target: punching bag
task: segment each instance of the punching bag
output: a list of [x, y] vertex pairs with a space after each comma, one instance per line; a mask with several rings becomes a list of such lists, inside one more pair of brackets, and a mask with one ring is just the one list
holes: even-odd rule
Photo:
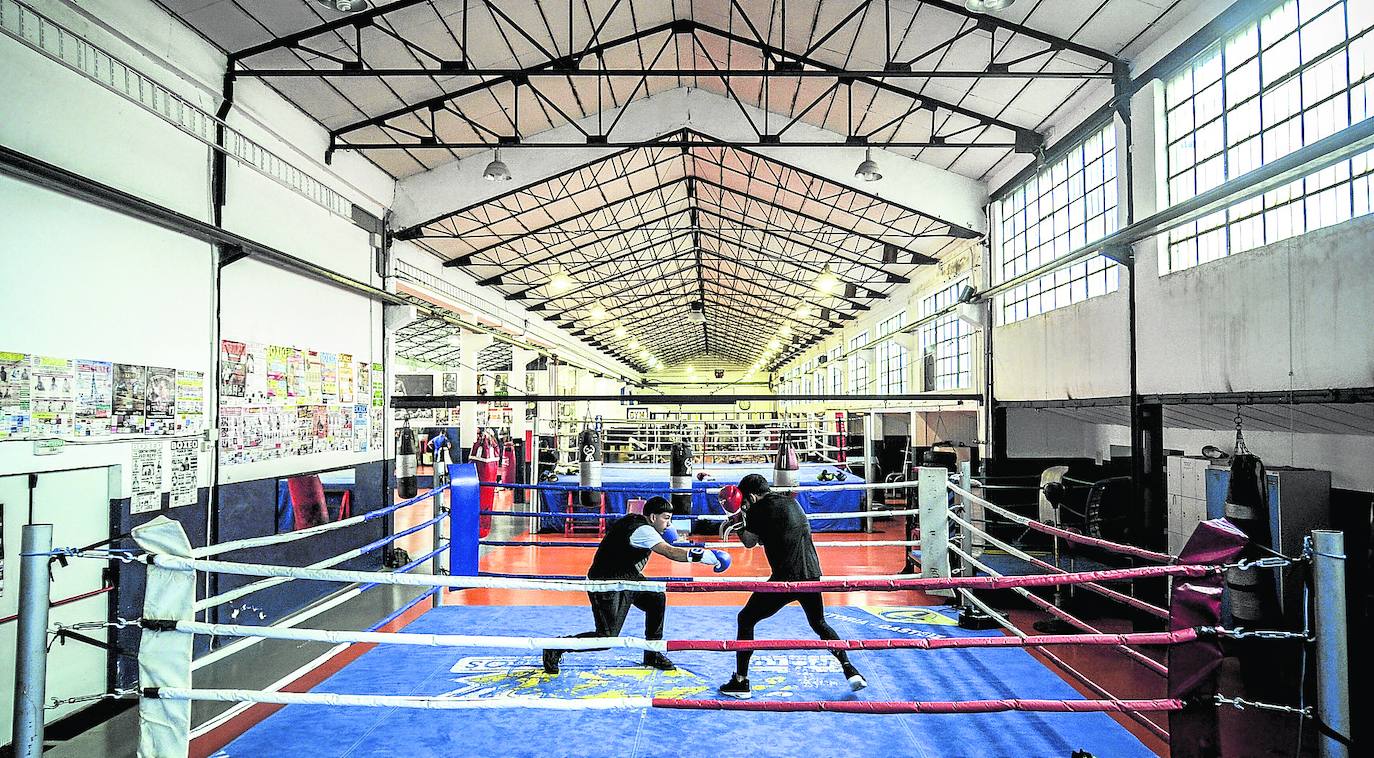
[[[578, 443], [579, 473], [579, 484], [583, 487], [602, 487], [602, 463], [603, 455], [601, 435], [596, 429], [585, 429], [579, 434]], [[580, 492], [580, 502], [583, 507], [600, 510], [602, 492], [590, 492], [585, 490]]]
[[[475, 465], [479, 482], [494, 482], [498, 478], [497, 467], [499, 456], [496, 452], [494, 442], [486, 432], [479, 431], [470, 453], [470, 459]], [[479, 489], [479, 508], [484, 511], [491, 510], [494, 503], [495, 488], [482, 485]], [[479, 537], [485, 537], [489, 534], [491, 526], [491, 516], [482, 514], [479, 518]]]
[[[690, 445], [685, 441], [676, 441], [670, 447], [670, 489], [692, 489], [692, 453]], [[693, 495], [689, 493], [673, 493], [671, 497], [674, 515], [687, 515], [691, 513], [691, 504]]]
[[[1264, 557], [1269, 554], [1261, 548], [1272, 544], [1269, 516], [1267, 474], [1261, 460], [1253, 454], [1238, 451], [1231, 460], [1229, 485], [1224, 510], [1225, 518], [1250, 539], [1240, 557], [1250, 560]], [[1253, 629], [1275, 628], [1281, 620], [1273, 569], [1248, 569], [1228, 568], [1225, 577], [1233, 625]], [[1241, 672], [1248, 691], [1267, 697], [1275, 696], [1275, 680], [1272, 665], [1266, 665], [1273, 649], [1263, 644], [1265, 640], [1241, 639], [1229, 646], [1233, 654], [1242, 661]]]
[[406, 422], [400, 433], [395, 462], [395, 466], [397, 485], [397, 493], [401, 499], [409, 499], [417, 496], [417, 441], [414, 432]]
[[[787, 433], [783, 433], [775, 456], [773, 470], [773, 487], [797, 487], [799, 480], [799, 464], [796, 454], [789, 442]], [[796, 492], [789, 492], [789, 497], [796, 498]]]
[[510, 437], [506, 437], [502, 442], [500, 456], [500, 474], [502, 483], [512, 483], [515, 479], [515, 450], [513, 442]]

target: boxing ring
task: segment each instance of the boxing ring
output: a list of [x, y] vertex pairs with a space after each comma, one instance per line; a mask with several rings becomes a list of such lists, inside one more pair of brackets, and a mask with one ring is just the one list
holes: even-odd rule
[[[54, 549], [26, 530], [21, 581], [28, 609], [21, 621], [20, 701], [42, 708], [42, 678], [32, 678], [46, 638], [47, 580], [53, 558], [119, 561], [147, 569], [143, 617], [90, 624], [140, 628], [139, 688], [97, 696], [139, 698], [141, 756], [580, 755], [672, 756], [702, 752], [723, 756], [870, 755], [977, 756], [1097, 756], [1202, 755], [1215, 747], [1218, 708], [1262, 709], [1317, 724], [1324, 756], [1348, 755], [1349, 707], [1327, 673], [1344, 651], [1342, 552], [1339, 533], [1316, 533], [1306, 554], [1246, 562], [1237, 558], [1245, 537], [1222, 520], [1205, 523], [1179, 557], [1087, 536], [1014, 513], [982, 497], [971, 477], [923, 467], [911, 483], [826, 485], [860, 491], [883, 487], [917, 488], [921, 575], [829, 575], [817, 582], [767, 582], [763, 576], [687, 574], [632, 582], [590, 581], [574, 577], [490, 575], [478, 524], [484, 514], [475, 468], [452, 465], [449, 485], [392, 507], [402, 508], [442, 496], [449, 502], [424, 528], [444, 527], [449, 575], [413, 573], [425, 560], [391, 572], [341, 571], [338, 558], [300, 567], [252, 563], [252, 547], [310, 538], [349, 523], [192, 549], [178, 524], [162, 516], [134, 530], [134, 549]], [[256, 580], [235, 592], [285, 581], [382, 583], [424, 588], [419, 599], [506, 590], [577, 599], [584, 592], [624, 589], [668, 594], [668, 639], [562, 637], [588, 626], [587, 610], [548, 604], [443, 605], [425, 611], [398, 631], [349, 631], [197, 622], [196, 579], [205, 572]], [[192, 641], [198, 634], [351, 645], [365, 652], [307, 691], [196, 688], [191, 672]], [[1303, 641], [1317, 655], [1318, 704], [1261, 704], [1217, 690], [1222, 641], [1243, 637]], [[1308, 629], [1230, 630], [1219, 625], [1219, 593], [1226, 570], [1265, 569], [1310, 563], [1315, 575], [1315, 615]], [[1026, 555], [1037, 573], [1005, 577], [980, 562], [976, 544], [1020, 551], [987, 527], [999, 521], [1125, 556], [1138, 566], [1073, 573]], [[844, 639], [816, 640], [793, 605], [759, 627], [769, 639], [735, 641], [733, 618], [742, 592], [830, 592], [827, 619]], [[1068, 585], [1109, 598], [1159, 622], [1162, 630], [1109, 633], [1054, 606], [1031, 590]], [[1117, 651], [1121, 666], [1141, 667], [1161, 677], [1156, 697], [1119, 697], [1058, 657], [1072, 647]], [[1079, 631], [1064, 635], [1029, 635], [985, 593], [1006, 590]], [[236, 717], [256, 708], [257, 718], [227, 741], [218, 736], [227, 717], [192, 728], [189, 705], [195, 701], [235, 702]], [[714, 691], [732, 669], [730, 652], [755, 649], [753, 700], [729, 700]], [[823, 567], [836, 545], [908, 553], [912, 540], [865, 540], [816, 540]], [[871, 686], [852, 694], [827, 650], [852, 650]], [[565, 650], [610, 649], [573, 656], [558, 675], [544, 674], [538, 653], [552, 645]], [[1168, 579], [1173, 587], [1166, 606], [1130, 593], [1130, 582]], [[664, 672], [634, 664], [639, 650], [672, 653], [676, 669]], [[922, 593], [930, 604], [875, 603], [875, 593]], [[960, 627], [967, 615], [995, 621], [982, 630]], [[748, 549], [728, 541], [707, 544], [743, 557]], [[865, 593], [860, 604], [843, 605], [840, 593]], [[718, 597], [717, 604], [683, 604]]]

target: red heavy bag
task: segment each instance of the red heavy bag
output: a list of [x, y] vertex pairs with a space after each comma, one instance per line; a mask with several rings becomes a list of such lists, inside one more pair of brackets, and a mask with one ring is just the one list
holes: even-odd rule
[[512, 483], [515, 478], [515, 451], [513, 442], [510, 438], [506, 438], [501, 446], [500, 453], [500, 464], [499, 474], [503, 483]]
[[[494, 440], [486, 432], [479, 432], [470, 454], [470, 459], [475, 465], [479, 482], [493, 482], [498, 481], [499, 451]], [[483, 511], [491, 510], [494, 504], [495, 488], [490, 486], [481, 486], [479, 490], [479, 508]], [[487, 537], [491, 528], [491, 516], [482, 514], [479, 518], [479, 537]]]

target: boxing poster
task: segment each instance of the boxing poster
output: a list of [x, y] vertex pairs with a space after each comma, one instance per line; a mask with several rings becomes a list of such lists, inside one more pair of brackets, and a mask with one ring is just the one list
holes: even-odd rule
[[34, 355], [31, 360], [30, 405], [30, 433], [42, 436], [69, 436], [74, 432], [76, 406], [74, 382], [75, 378], [73, 361], [69, 359]]
[[358, 403], [353, 406], [353, 412], [354, 452], [367, 452], [369, 448], [369, 432], [370, 420], [369, 405]]
[[176, 370], [170, 368], [148, 367], [146, 383], [146, 412], [145, 433], [155, 435], [166, 435], [174, 432], [176, 405]]
[[222, 399], [245, 397], [247, 344], [225, 340], [221, 340], [220, 363], [220, 388], [219, 392]]
[[179, 370], [176, 372], [175, 429], [176, 433], [199, 433], [203, 428], [204, 400], [204, 372]]
[[264, 404], [268, 401], [266, 345], [250, 343], [246, 347], [244, 358], [244, 399], [249, 404]]
[[355, 396], [353, 358], [351, 354], [338, 354], [338, 399], [341, 404], [350, 405], [355, 402]]
[[195, 438], [172, 439], [171, 446], [170, 471], [170, 498], [169, 507], [175, 507], [196, 504], [198, 496], [198, 462], [199, 440]]
[[320, 353], [321, 371], [322, 402], [326, 403], [337, 402], [339, 395], [339, 355], [334, 353]]
[[295, 406], [303, 403], [306, 392], [306, 373], [305, 352], [299, 349], [289, 348], [290, 352], [288, 356], [288, 406]]
[[442, 395], [454, 395], [458, 394], [458, 374], [455, 372], [444, 372], [442, 375]]
[[113, 395], [113, 363], [102, 361], [76, 360], [75, 364], [76, 380], [76, 400], [75, 435], [79, 437], [106, 436], [112, 433], [113, 415], [112, 411]]
[[266, 400], [269, 404], [278, 405], [285, 405], [290, 397], [289, 388], [289, 367], [291, 348], [272, 345], [265, 348], [266, 369], [265, 373], [266, 395]]
[[305, 365], [305, 385], [300, 401], [300, 405], [314, 406], [323, 403], [323, 363], [321, 353], [314, 351], [304, 351]]
[[159, 510], [161, 505], [162, 463], [163, 443], [159, 441], [142, 441], [131, 444], [131, 513], [135, 514]]
[[382, 363], [371, 363], [372, 400], [369, 419], [370, 449], [376, 451], [384, 450], [384, 421], [383, 417], [386, 399], [385, 394], [385, 377]]
[[30, 400], [30, 356], [24, 353], [0, 352], [0, 439], [27, 434], [29, 430], [31, 405]]
[[146, 377], [146, 367], [115, 363], [114, 368], [114, 389], [112, 407], [114, 434], [144, 434], [145, 425], [146, 399], [145, 393]]

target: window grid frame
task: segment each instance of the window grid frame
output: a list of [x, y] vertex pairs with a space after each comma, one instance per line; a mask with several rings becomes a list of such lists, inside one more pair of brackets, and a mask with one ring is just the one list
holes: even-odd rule
[[[1360, 88], [1366, 89], [1365, 119], [1373, 115], [1374, 65], [1353, 81], [1352, 60], [1357, 43], [1374, 47], [1374, 24], [1352, 34], [1351, 0], [1287, 0], [1244, 27], [1216, 41], [1172, 76], [1165, 84], [1165, 184], [1167, 201], [1171, 206], [1198, 195], [1197, 168], [1220, 157], [1222, 183], [1242, 176], [1281, 156], [1266, 157], [1266, 137], [1294, 125], [1298, 132], [1297, 143], [1282, 154], [1286, 155], [1309, 144], [1308, 118], [1338, 98], [1345, 97], [1344, 125], [1331, 133], [1337, 133], [1355, 124], [1354, 107]], [[1374, 203], [1367, 197], [1363, 212], [1356, 201], [1360, 187], [1374, 182], [1374, 153], [1355, 157], [1170, 231], [1160, 259], [1160, 275], [1178, 272], [1369, 214]], [[1205, 84], [1204, 90], [1217, 85], [1220, 110], [1201, 128], [1197, 123], [1198, 90], [1195, 72], [1214, 55], [1219, 73], [1216, 81]], [[1306, 75], [1342, 56], [1344, 86], [1306, 106]], [[1339, 13], [1343, 40], [1305, 59], [1303, 32], [1331, 13]], [[1291, 39], [1296, 46], [1294, 68], [1266, 84], [1264, 59]], [[1270, 124], [1264, 108], [1266, 94], [1278, 100], [1284, 87], [1294, 85], [1296, 108]], [[1253, 62], [1255, 91], [1231, 104], [1228, 99], [1230, 80]], [[1196, 154], [1198, 132], [1219, 121], [1219, 151], [1200, 157]], [[1253, 130], [1233, 142], [1231, 118], [1240, 119], [1235, 113], [1253, 104], [1257, 114]], [[1269, 42], [1264, 38], [1264, 25], [1291, 5], [1294, 25]], [[1253, 142], [1260, 158], [1254, 166], [1233, 175], [1232, 155]], [[1322, 194], [1336, 192], [1335, 220], [1312, 220], [1310, 213], [1321, 215], [1322, 208], [1309, 208]], [[1255, 36], [1254, 52], [1232, 62], [1227, 52], [1251, 33]], [[1187, 106], [1192, 127], [1170, 140], [1171, 119]], [[1168, 91], [1187, 75], [1189, 95], [1178, 103], [1170, 103]], [[1176, 165], [1175, 148], [1191, 140], [1192, 160], [1181, 167]], [[1176, 179], [1192, 172], [1192, 194], [1181, 198], [1176, 191]], [[1204, 239], [1215, 234], [1220, 246], [1204, 251]], [[1323, 3], [1323, 7], [1308, 16], [1304, 8]], [[1291, 223], [1300, 211], [1301, 226]]]
[[[924, 363], [924, 355], [932, 346], [935, 350], [934, 390], [970, 388], [972, 384], [972, 351], [971, 347], [972, 327], [951, 313], [929, 322], [921, 328], [920, 344]], [[960, 291], [968, 282], [968, 277], [963, 277], [922, 299], [920, 312], [923, 319], [956, 302]]]

